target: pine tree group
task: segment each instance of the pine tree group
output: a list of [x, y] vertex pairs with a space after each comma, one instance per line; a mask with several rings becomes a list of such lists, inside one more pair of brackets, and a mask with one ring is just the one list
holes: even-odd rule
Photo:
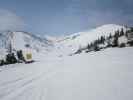
[[25, 62], [25, 59], [23, 55], [22, 50], [20, 50], [16, 52], [16, 57], [14, 53], [9, 53], [5, 56], [5, 60], [3, 59], [0, 60], [0, 66], [10, 64], [20, 63]]
[[[96, 51], [100, 51], [99, 50], [111, 47], [125, 47], [125, 44], [124, 43], [120, 44], [119, 43], [118, 41], [120, 37], [125, 36], [126, 38], [126, 33], [128, 32], [124, 32], [123, 27], [119, 32], [119, 30], [114, 33], [114, 34], [113, 36], [110, 32], [109, 36], [102, 36], [100, 37], [94, 41], [88, 44], [86, 48], [86, 52]], [[76, 53], [81, 53], [82, 52], [82, 48], [79, 49], [79, 51], [78, 49]], [[133, 31], [133, 27], [132, 29], [129, 31]]]

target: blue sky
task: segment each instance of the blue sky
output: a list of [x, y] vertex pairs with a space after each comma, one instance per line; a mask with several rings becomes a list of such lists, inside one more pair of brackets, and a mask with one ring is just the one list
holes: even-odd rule
[[91, 28], [99, 26], [105, 24], [116, 24], [127, 25], [132, 26], [133, 24], [133, 0], [0, 0], [0, 30], [22, 30], [35, 33], [35, 34], [54, 35], [60, 35], [73, 33], [90, 29]]

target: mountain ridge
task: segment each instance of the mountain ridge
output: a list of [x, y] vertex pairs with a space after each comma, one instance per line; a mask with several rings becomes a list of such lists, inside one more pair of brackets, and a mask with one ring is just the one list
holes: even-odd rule
[[[127, 27], [119, 25], [113, 24], [108, 24], [89, 30], [81, 32], [71, 34], [71, 35], [60, 37], [50, 37], [48, 36], [44, 37], [38, 36], [34, 34], [27, 32], [23, 31], [19, 31], [13, 32], [15, 35], [14, 43], [15, 47], [13, 47], [17, 50], [21, 49], [25, 49], [25, 45], [30, 45], [30, 47], [34, 50], [38, 52], [41, 51], [47, 51], [56, 49], [58, 51], [62, 50], [61, 51], [62, 53], [67, 51], [69, 54], [73, 52], [74, 52], [80, 48], [83, 48], [87, 46], [88, 44], [89, 43], [97, 39], [101, 36], [107, 36], [111, 34], [113, 35], [115, 32], [116, 31], [123, 29], [125, 32], [127, 29]], [[0, 48], [3, 49], [3, 47], [6, 48], [8, 48], [4, 45], [7, 45], [8, 36], [8, 32], [4, 32], [6, 33], [0, 33]], [[61, 49], [58, 50], [58, 48], [59, 48]]]

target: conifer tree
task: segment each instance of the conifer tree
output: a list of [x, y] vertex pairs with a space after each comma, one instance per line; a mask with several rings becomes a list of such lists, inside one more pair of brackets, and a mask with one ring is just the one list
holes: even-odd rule
[[124, 34], [124, 32], [123, 27], [120, 32], [120, 36], [123, 36]]

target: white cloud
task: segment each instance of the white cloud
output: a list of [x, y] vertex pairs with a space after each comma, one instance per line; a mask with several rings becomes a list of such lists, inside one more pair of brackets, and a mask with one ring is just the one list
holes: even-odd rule
[[122, 11], [116, 12], [110, 12], [96, 11], [92, 12], [94, 11], [90, 11], [88, 15], [88, 17], [87, 21], [89, 24], [89, 26], [97, 26], [105, 24], [113, 24], [128, 25], [133, 25], [132, 23], [133, 21], [132, 22], [133, 15], [131, 14], [123, 14], [123, 12]]
[[0, 31], [7, 31], [5, 30], [17, 31], [23, 29], [25, 25], [24, 21], [18, 16], [14, 13], [10, 11], [6, 10], [0, 9]]

